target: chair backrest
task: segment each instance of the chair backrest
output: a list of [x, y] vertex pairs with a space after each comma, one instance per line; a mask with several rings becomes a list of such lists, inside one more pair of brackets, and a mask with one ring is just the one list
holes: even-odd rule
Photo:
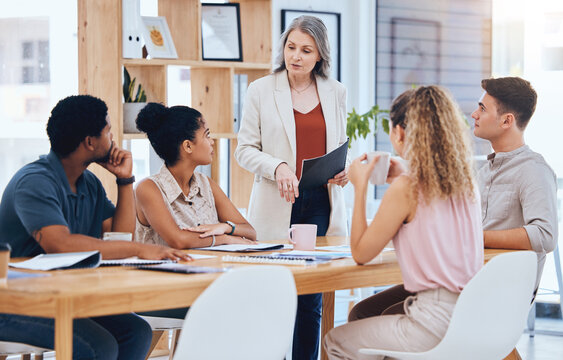
[[215, 281], [201, 294], [190, 308], [186, 317], [174, 358], [176, 360], [192, 359], [219, 360], [227, 359], [262, 360], [282, 360], [291, 343], [296, 313], [297, 297], [294, 279], [290, 270], [281, 266], [268, 266], [260, 265], [236, 268], [225, 273]]
[[432, 353], [432, 359], [451, 359], [452, 354], [456, 354], [455, 359], [462, 359], [499, 360], [509, 354], [516, 344], [523, 331], [532, 299], [536, 279], [537, 265], [537, 254], [531, 251], [518, 251], [499, 255], [490, 260], [474, 277], [466, 286], [458, 298], [446, 335], [436, 347], [427, 353]]
[[53, 351], [48, 349], [34, 346], [22, 343], [14, 342], [0, 341], [0, 356], [22, 354], [29, 354], [33, 353], [38, 354], [44, 354], [42, 353]]

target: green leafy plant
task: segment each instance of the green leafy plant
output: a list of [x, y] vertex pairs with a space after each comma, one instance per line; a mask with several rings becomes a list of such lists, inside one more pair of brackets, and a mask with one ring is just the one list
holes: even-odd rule
[[[379, 120], [381, 119], [381, 125], [386, 134], [389, 134], [390, 127], [389, 126], [389, 110], [384, 109], [380, 109], [378, 105], [374, 105], [369, 111], [363, 114], [357, 114], [353, 107], [352, 112], [348, 113], [347, 122], [347, 127], [346, 131], [347, 135], [351, 140], [355, 140], [360, 136], [365, 139], [370, 132], [377, 133]], [[373, 131], [371, 131], [371, 123], [373, 119]], [[351, 141], [348, 146], [351, 147]]]
[[144, 90], [141, 84], [139, 84], [135, 96], [136, 78], [131, 79], [130, 75], [124, 66], [124, 77], [123, 90], [124, 102], [133, 103], [146, 102], [146, 95]]

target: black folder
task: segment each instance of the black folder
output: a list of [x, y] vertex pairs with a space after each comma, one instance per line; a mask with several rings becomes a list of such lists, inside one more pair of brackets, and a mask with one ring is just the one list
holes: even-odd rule
[[317, 158], [307, 159], [303, 160], [302, 167], [302, 171], [299, 184], [299, 190], [305, 190], [315, 188], [327, 184], [329, 179], [333, 178], [337, 174], [345, 169], [349, 140], [348, 140], [329, 153]]

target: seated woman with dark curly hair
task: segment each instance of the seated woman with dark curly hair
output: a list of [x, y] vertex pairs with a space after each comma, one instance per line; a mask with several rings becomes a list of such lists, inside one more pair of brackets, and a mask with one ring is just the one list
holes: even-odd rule
[[138, 129], [146, 133], [151, 144], [157, 154], [164, 160], [164, 164], [159, 172], [141, 181], [136, 189], [136, 212], [137, 216], [135, 240], [139, 242], [167, 245], [179, 249], [203, 247], [225, 244], [244, 243], [253, 243], [256, 238], [256, 231], [244, 218], [217, 184], [205, 175], [195, 171], [197, 166], [211, 164], [214, 140], [210, 138], [210, 131], [201, 113], [195, 109], [185, 106], [168, 107], [157, 103], [149, 103], [139, 114], [136, 121]]

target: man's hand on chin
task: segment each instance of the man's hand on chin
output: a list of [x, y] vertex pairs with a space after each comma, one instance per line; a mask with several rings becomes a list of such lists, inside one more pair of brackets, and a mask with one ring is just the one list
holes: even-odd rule
[[118, 178], [130, 178], [132, 175], [132, 155], [130, 151], [119, 148], [115, 144], [111, 148], [108, 161], [104, 163], [98, 163], [103, 167], [113, 174]]

